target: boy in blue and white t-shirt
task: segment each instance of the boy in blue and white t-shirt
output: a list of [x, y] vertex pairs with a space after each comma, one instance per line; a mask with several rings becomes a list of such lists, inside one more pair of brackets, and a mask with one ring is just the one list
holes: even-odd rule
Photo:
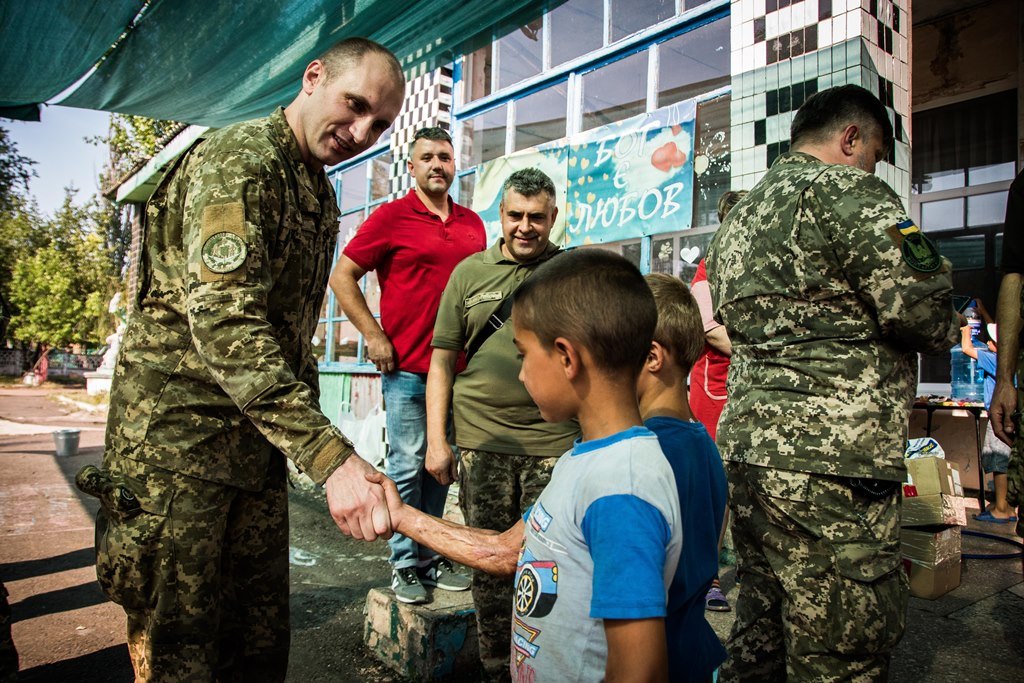
[[636, 395], [636, 380], [650, 349], [657, 318], [654, 300], [639, 271], [626, 260], [605, 250], [579, 249], [545, 263], [516, 291], [512, 316], [516, 344], [523, 358], [520, 377], [546, 421], [557, 422], [577, 417], [583, 437], [556, 463], [550, 482], [523, 520], [503, 533], [454, 524], [403, 506], [393, 486], [377, 474], [368, 478], [385, 484], [394, 529], [462, 563], [495, 574], [516, 572], [511, 639], [511, 674], [514, 681], [668, 680], [665, 622], [668, 588], [675, 573], [682, 541], [676, 480], [654, 434], [642, 426]]

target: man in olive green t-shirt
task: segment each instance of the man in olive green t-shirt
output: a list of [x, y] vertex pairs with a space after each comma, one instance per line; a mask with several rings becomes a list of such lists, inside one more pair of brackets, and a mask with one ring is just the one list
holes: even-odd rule
[[[460, 504], [468, 526], [502, 531], [514, 525], [543, 489], [559, 456], [570, 449], [579, 432], [576, 423], [546, 423], [518, 378], [521, 364], [514, 344], [511, 324], [495, 330], [472, 355], [465, 370], [455, 377], [456, 360], [489, 325], [488, 320], [526, 277], [538, 266], [560, 251], [548, 238], [557, 213], [554, 183], [543, 172], [533, 168], [514, 172], [504, 183], [500, 208], [503, 238], [486, 250], [465, 259], [454, 270], [442, 296], [432, 339], [433, 350], [426, 386], [427, 420], [426, 470], [444, 486], [458, 479], [458, 466], [446, 437], [446, 417], [453, 402], [456, 440], [461, 453]], [[512, 580], [474, 571], [472, 590], [477, 613], [479, 651], [487, 681], [510, 680], [508, 639], [511, 626]]]

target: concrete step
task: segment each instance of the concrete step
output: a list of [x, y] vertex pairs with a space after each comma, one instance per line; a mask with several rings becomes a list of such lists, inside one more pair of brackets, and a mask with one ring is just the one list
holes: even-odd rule
[[390, 588], [374, 588], [367, 594], [364, 642], [374, 655], [397, 673], [413, 681], [472, 681], [477, 679], [478, 653], [475, 612], [470, 591], [456, 592], [428, 589], [432, 601], [423, 605], [410, 605], [398, 602]]

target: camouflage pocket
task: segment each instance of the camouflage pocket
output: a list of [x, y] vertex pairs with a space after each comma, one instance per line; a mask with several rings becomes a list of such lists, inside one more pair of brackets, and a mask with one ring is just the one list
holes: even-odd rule
[[97, 578], [103, 592], [114, 602], [130, 610], [145, 610], [155, 606], [160, 587], [170, 578], [161, 575], [173, 567], [173, 556], [168, 516], [170, 493], [152, 495], [140, 481], [124, 478], [125, 482], [134, 492], [139, 504], [139, 511], [131, 516], [120, 515], [101, 505], [96, 518], [96, 564]]
[[842, 654], [855, 655], [873, 654], [890, 651], [898, 642], [904, 630], [908, 597], [907, 580], [903, 571], [899, 554], [879, 550], [875, 545], [862, 543], [851, 543], [835, 545], [834, 575], [829, 594], [827, 645], [830, 651]]

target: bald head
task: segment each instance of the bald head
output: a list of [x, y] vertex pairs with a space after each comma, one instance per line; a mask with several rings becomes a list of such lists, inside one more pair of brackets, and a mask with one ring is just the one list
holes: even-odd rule
[[329, 82], [345, 71], [357, 67], [366, 55], [372, 54], [380, 57], [387, 73], [395, 85], [404, 90], [405, 78], [400, 64], [392, 52], [382, 45], [374, 41], [360, 37], [351, 37], [334, 44], [318, 58], [324, 64], [326, 77]]

